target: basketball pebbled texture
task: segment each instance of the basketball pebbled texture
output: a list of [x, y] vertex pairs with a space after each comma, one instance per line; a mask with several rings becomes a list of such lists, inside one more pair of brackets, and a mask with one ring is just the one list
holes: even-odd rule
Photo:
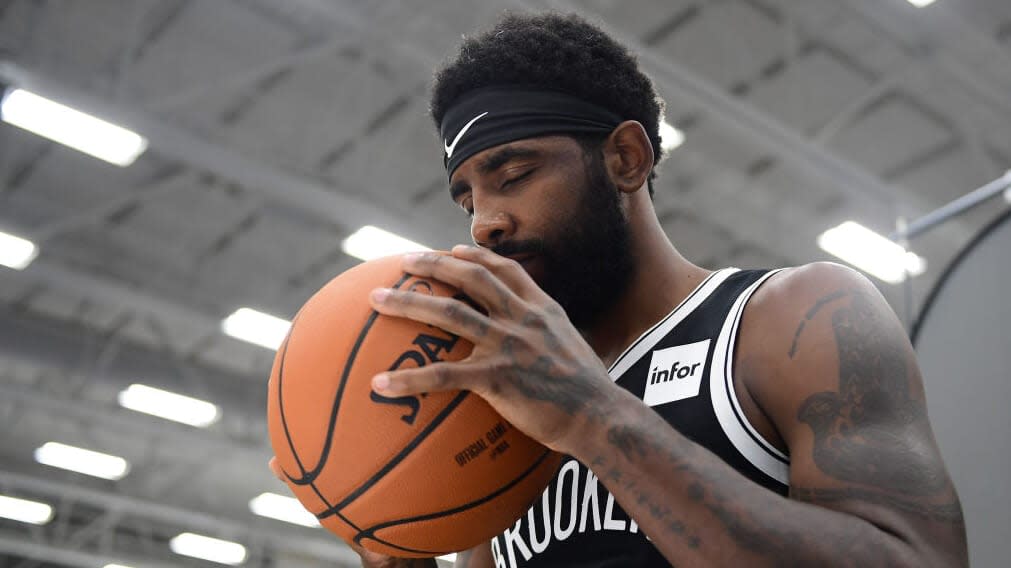
[[330, 531], [369, 550], [400, 557], [430, 557], [475, 547], [512, 525], [546, 487], [557, 468], [561, 457], [512, 427], [482, 399], [466, 390], [390, 398], [371, 391], [371, 378], [381, 371], [422, 366], [438, 361], [458, 361], [470, 355], [472, 344], [436, 327], [376, 313], [367, 302], [368, 294], [378, 286], [467, 299], [443, 283], [402, 273], [400, 255], [365, 262], [337, 276], [306, 302], [294, 319], [291, 330], [276, 355], [268, 386], [268, 427], [272, 446], [288, 485], [299, 500]]

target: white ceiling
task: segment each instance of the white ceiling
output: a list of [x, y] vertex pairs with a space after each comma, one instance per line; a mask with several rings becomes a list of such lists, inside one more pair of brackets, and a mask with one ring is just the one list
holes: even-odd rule
[[[165, 540], [184, 529], [238, 539], [251, 547], [250, 566], [352, 566], [347, 548], [322, 531], [298, 528], [250, 515], [245, 504], [261, 491], [284, 491], [266, 470], [265, 385], [273, 353], [221, 335], [219, 319], [244, 304], [289, 318], [314, 289], [356, 262], [340, 251], [340, 239], [369, 222], [438, 248], [468, 240], [466, 218], [449, 204], [438, 142], [426, 112], [430, 75], [463, 35], [491, 24], [502, 10], [546, 7], [577, 11], [597, 20], [638, 53], [687, 141], [663, 163], [655, 201], [664, 226], [681, 251], [706, 267], [792, 265], [828, 258], [814, 245], [817, 234], [849, 217], [887, 233], [899, 214], [912, 219], [1003, 174], [1011, 165], [1011, 4], [1003, 0], [942, 0], [922, 10], [899, 0], [730, 0], [436, 1], [292, 0], [38, 1], [0, 1], [0, 77], [131, 126], [151, 138], [150, 149], [130, 168], [113, 167], [0, 122], [0, 228], [38, 241], [42, 254], [25, 271], [0, 270], [0, 492], [47, 500], [57, 507], [56, 521], [39, 530], [0, 520], [0, 566], [96, 566], [119, 559], [150, 566], [195, 565], [168, 553]], [[119, 389], [135, 380], [214, 400], [223, 407], [223, 420], [206, 432], [119, 409], [114, 402]], [[993, 201], [911, 243], [930, 268], [912, 284], [914, 310], [958, 248], [1006, 205]], [[127, 456], [134, 469], [120, 482], [103, 482], [34, 464], [32, 449], [51, 439]], [[902, 288], [878, 283], [901, 316], [907, 317]]]

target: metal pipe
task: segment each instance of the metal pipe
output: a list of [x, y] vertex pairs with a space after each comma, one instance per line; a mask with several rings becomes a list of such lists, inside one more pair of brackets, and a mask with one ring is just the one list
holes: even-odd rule
[[901, 241], [910, 239], [919, 235], [939, 224], [970, 209], [991, 198], [1002, 193], [1011, 187], [1011, 170], [1008, 170], [1003, 176], [962, 196], [931, 212], [909, 223], [903, 231], [896, 230], [889, 237], [894, 241]]

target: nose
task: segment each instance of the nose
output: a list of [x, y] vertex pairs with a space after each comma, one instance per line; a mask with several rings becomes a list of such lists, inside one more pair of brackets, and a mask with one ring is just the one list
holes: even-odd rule
[[483, 211], [475, 209], [471, 230], [472, 238], [475, 244], [482, 247], [489, 248], [510, 237], [515, 231], [515, 221], [506, 211]]

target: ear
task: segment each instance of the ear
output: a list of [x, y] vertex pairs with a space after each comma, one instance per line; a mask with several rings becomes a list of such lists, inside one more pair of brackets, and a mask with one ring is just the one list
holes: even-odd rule
[[652, 146], [644, 128], [638, 121], [627, 120], [621, 123], [610, 134], [604, 145], [604, 160], [610, 177], [621, 192], [632, 193], [642, 188], [646, 183], [654, 163], [654, 156]]

